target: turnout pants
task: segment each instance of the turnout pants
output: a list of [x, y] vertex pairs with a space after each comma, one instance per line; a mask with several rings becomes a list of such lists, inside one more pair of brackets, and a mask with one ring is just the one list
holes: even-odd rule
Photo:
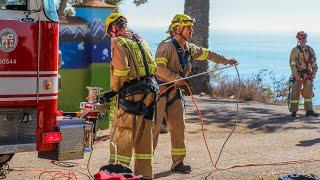
[[[167, 103], [173, 98], [177, 95], [177, 90], [176, 88], [170, 92], [169, 97], [164, 96], [159, 99], [157, 103], [157, 118], [155, 126], [153, 128], [153, 148], [155, 149], [157, 145], [160, 132], [160, 127], [163, 119], [166, 117], [167, 123], [167, 127], [170, 134], [171, 140], [171, 152], [172, 158], [173, 164], [172, 162], [172, 167], [174, 167], [178, 164], [183, 161], [185, 156], [186, 156], [185, 137], [184, 133], [185, 129], [184, 114], [184, 107], [183, 102], [179, 99], [175, 100], [172, 104], [167, 107]], [[162, 87], [161, 90], [162, 90], [166, 87]]]
[[[301, 81], [294, 81], [292, 85], [291, 99], [290, 102], [290, 112], [297, 112], [298, 110], [299, 103], [301, 91], [302, 84]], [[312, 102], [313, 90], [313, 81], [309, 80], [311, 79], [306, 79], [303, 84], [303, 91], [302, 95], [304, 98], [304, 108], [307, 110], [313, 110]]]
[[[134, 175], [142, 175], [146, 179], [153, 179], [152, 162], [153, 153], [152, 138], [152, 121], [141, 116], [131, 114], [124, 112], [119, 106], [113, 120], [111, 133], [110, 156], [109, 163], [120, 163], [130, 165], [132, 155], [134, 155]], [[153, 98], [153, 94], [149, 94], [143, 102], [147, 105], [151, 104]], [[143, 95], [139, 94], [128, 97], [131, 100], [138, 101], [142, 99]]]

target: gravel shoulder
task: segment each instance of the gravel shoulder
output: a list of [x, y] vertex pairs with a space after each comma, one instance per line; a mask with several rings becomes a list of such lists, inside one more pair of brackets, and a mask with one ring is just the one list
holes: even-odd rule
[[[236, 130], [227, 143], [218, 164], [220, 169], [236, 165], [243, 166], [226, 170], [213, 170], [208, 154], [203, 141], [200, 123], [197, 113], [190, 99], [186, 97], [186, 141], [188, 154], [186, 160], [192, 167], [193, 171], [189, 174], [178, 174], [170, 172], [171, 160], [171, 147], [169, 134], [161, 134], [159, 140], [159, 144], [155, 152], [154, 161], [154, 169], [155, 179], [242, 179], [246, 180], [255, 179], [267, 180], [272, 179], [276, 179], [280, 176], [294, 173], [307, 174], [313, 173], [320, 176], [320, 135], [319, 117], [306, 117], [303, 110], [299, 111], [298, 117], [294, 119], [290, 116], [287, 106], [281, 105], [276, 105], [253, 102], [243, 102], [239, 104], [239, 111], [238, 124]], [[221, 147], [234, 125], [236, 105], [235, 100], [216, 99], [208, 97], [196, 97], [196, 101], [203, 115], [205, 127], [205, 133], [214, 162], [217, 158]], [[90, 179], [82, 173], [88, 174], [86, 168], [90, 153], [86, 153], [84, 159], [72, 161], [80, 164], [76, 167], [70, 168], [62, 168], [51, 163], [50, 161], [37, 158], [37, 152], [16, 154], [9, 164], [13, 170], [7, 175], [7, 179], [39, 179], [39, 175], [44, 171], [60, 169], [65, 172], [71, 171], [76, 173], [78, 179]], [[109, 152], [109, 139], [103, 138], [104, 140], [95, 143], [94, 148], [90, 162], [89, 169], [93, 174], [97, 172], [99, 168], [107, 163]], [[298, 161], [305, 161], [306, 159], [310, 162], [302, 162], [294, 164], [284, 163], [281, 165], [275, 165], [281, 162]], [[43, 174], [40, 179], [51, 179], [49, 174]], [[104, 137], [108, 135], [108, 131], [101, 131], [100, 136]], [[244, 166], [251, 164], [267, 164], [272, 165], [250, 166]], [[315, 107], [316, 111], [319, 112], [319, 107]]]

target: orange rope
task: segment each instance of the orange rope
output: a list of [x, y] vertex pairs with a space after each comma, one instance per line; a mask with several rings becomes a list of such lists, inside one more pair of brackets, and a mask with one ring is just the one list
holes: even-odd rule
[[71, 180], [77, 180], [77, 176], [72, 172], [68, 172], [56, 171], [43, 171], [39, 176], [39, 180], [40, 180], [43, 175], [45, 174], [49, 174], [52, 178], [54, 180], [58, 179], [58, 180], [62, 179]]
[[204, 123], [201, 112], [198, 107], [193, 96], [191, 89], [187, 83], [187, 87], [190, 93], [191, 98], [193, 103], [196, 108], [199, 115], [199, 117], [201, 125], [202, 134], [203, 138], [206, 148], [207, 151], [210, 158], [210, 160], [212, 165], [213, 171], [216, 168], [211, 154], [206, 138], [204, 128]]
[[60, 179], [69, 180], [77, 180], [77, 177], [74, 172], [65, 172], [59, 169], [52, 170], [37, 168], [25, 168], [21, 167], [19, 168], [15, 168], [10, 170], [16, 171], [20, 171], [37, 172], [41, 172], [38, 178], [41, 179], [41, 177], [45, 175], [46, 174], [52, 177], [53, 180], [58, 180], [56, 179], [62, 180]]
[[160, 92], [159, 96], [160, 96], [171, 88], [175, 86], [176, 86], [177, 82], [176, 82], [171, 85], [162, 90], [160, 90]]

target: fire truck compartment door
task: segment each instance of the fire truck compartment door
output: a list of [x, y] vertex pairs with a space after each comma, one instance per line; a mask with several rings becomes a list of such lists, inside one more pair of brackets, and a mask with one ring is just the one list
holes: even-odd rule
[[39, 58], [38, 49], [39, 29], [39, 13], [34, 13], [27, 17], [27, 14], [23, 5], [19, 4], [20, 1], [6, 1], [7, 5], [4, 5], [0, 11], [0, 85], [0, 104], [4, 102], [31, 101], [31, 102], [37, 99], [37, 90], [39, 81], [38, 77], [42, 77], [38, 70]]

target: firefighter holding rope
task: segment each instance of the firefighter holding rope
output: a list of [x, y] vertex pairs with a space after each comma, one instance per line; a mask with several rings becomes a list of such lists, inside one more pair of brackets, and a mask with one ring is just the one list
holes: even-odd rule
[[[236, 59], [228, 59], [203, 47], [200, 47], [188, 42], [192, 38], [194, 19], [185, 14], [176, 14], [172, 20], [168, 32], [171, 37], [161, 42], [158, 46], [155, 59], [158, 66], [158, 70], [156, 74], [159, 83], [164, 83], [177, 80], [186, 77], [191, 70], [191, 62], [195, 60], [210, 60], [216, 63], [221, 63], [225, 65], [230, 64], [237, 64]], [[166, 117], [169, 132], [170, 132], [172, 148], [171, 153], [173, 162], [170, 170], [186, 173], [191, 172], [191, 167], [184, 162], [187, 151], [185, 145], [185, 137], [184, 132], [185, 128], [184, 115], [184, 106], [182, 100], [182, 96], [181, 89], [186, 89], [187, 84], [185, 80], [181, 80], [176, 83], [176, 85], [169, 88], [172, 85], [165, 86], [161, 86], [161, 90], [167, 89], [166, 93], [161, 94], [157, 104], [157, 121], [153, 129], [154, 137], [154, 150], [157, 145], [160, 129], [161, 122], [164, 116]]]

